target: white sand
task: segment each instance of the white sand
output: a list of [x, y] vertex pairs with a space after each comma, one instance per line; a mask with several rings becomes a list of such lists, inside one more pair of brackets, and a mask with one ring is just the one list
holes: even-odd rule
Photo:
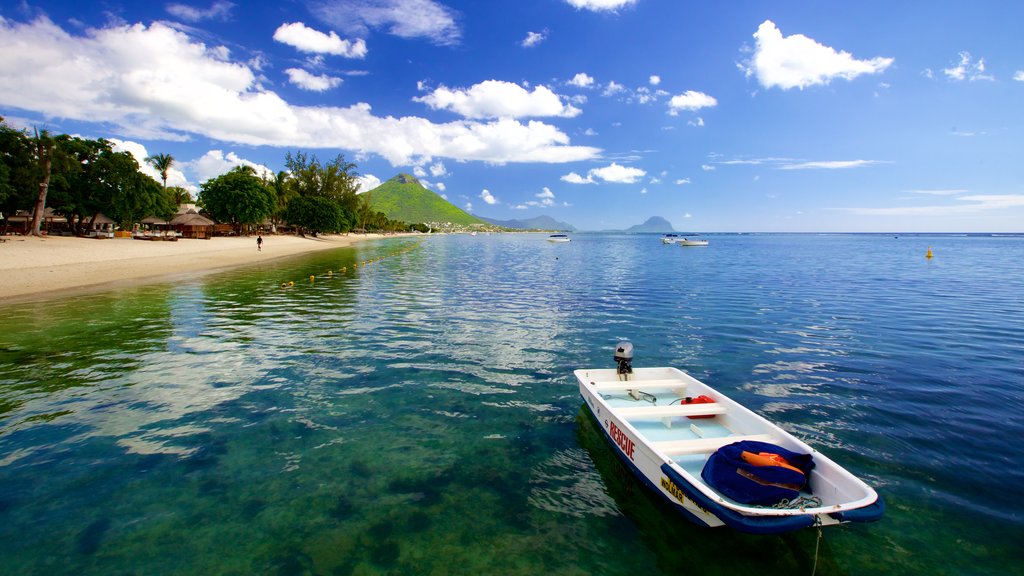
[[262, 252], [257, 250], [256, 237], [219, 237], [207, 240], [195, 239], [180, 239], [176, 242], [135, 240], [130, 238], [99, 239], [64, 237], [3, 236], [4, 242], [0, 242], [0, 302], [53, 297], [67, 293], [100, 290], [150, 281], [162, 280], [185, 274], [190, 276], [307, 252], [348, 246], [363, 240], [383, 237], [375, 234], [353, 236], [322, 236], [318, 238], [270, 235], [265, 236]]

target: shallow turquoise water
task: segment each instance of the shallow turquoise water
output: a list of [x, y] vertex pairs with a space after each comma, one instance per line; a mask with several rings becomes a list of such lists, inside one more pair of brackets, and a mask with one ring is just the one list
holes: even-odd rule
[[1024, 479], [1024, 239], [1020, 237], [751, 235], [710, 237], [709, 248], [662, 246], [656, 236], [577, 235], [571, 244], [549, 244], [539, 235], [458, 236], [380, 241], [179, 283], [0, 308], [0, 574], [720, 574], [811, 573], [816, 533], [760, 537], [695, 527], [664, 508], [621, 468], [607, 443], [583, 415], [572, 369], [611, 365], [611, 348], [621, 338], [635, 342], [638, 366], [677, 365], [779, 423], [875, 485], [889, 509], [881, 523], [828, 528], [821, 543], [817, 574], [1024, 574], [1024, 507], [1018, 498]]

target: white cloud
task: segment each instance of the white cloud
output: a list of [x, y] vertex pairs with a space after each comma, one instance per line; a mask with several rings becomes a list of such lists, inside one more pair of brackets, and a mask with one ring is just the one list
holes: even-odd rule
[[366, 37], [372, 29], [378, 29], [402, 38], [427, 38], [439, 45], [454, 45], [460, 43], [461, 31], [456, 21], [456, 13], [449, 8], [432, 0], [363, 0], [356, 2], [348, 0], [327, 0], [313, 5], [310, 9], [323, 21], [335, 28], [357, 36]]
[[713, 97], [703, 93], [691, 90], [689, 90], [684, 93], [672, 97], [669, 102], [669, 114], [673, 115], [677, 115], [680, 110], [695, 111], [709, 107], [715, 107], [718, 101]]
[[591, 178], [585, 178], [581, 176], [575, 172], [570, 172], [569, 174], [563, 175], [560, 179], [568, 183], [577, 184], [584, 184], [595, 183]]
[[592, 86], [595, 82], [594, 78], [582, 72], [577, 74], [567, 83], [581, 88], [587, 88]]
[[596, 183], [598, 179], [611, 183], [625, 183], [629, 184], [636, 183], [647, 174], [644, 170], [638, 168], [622, 166], [614, 162], [608, 166], [589, 170], [585, 178], [574, 172], [568, 174], [561, 177], [561, 180], [573, 184], [587, 184]]
[[651, 75], [649, 78], [649, 83], [652, 85], [656, 86], [660, 84], [661, 80], [660, 76], [656, 75]]
[[566, 0], [569, 4], [578, 9], [585, 9], [597, 12], [605, 11], [608, 12], [615, 11], [621, 8], [635, 4], [636, 0]]
[[325, 75], [314, 75], [302, 69], [294, 68], [285, 69], [291, 83], [307, 91], [322, 92], [338, 86], [342, 83], [342, 79]]
[[554, 194], [548, 187], [544, 187], [540, 193], [535, 194], [535, 197], [539, 199], [535, 201], [532, 200], [515, 206], [514, 209], [525, 209], [529, 207], [553, 207], [557, 205]]
[[358, 182], [358, 188], [357, 192], [360, 193], [366, 192], [372, 190], [381, 184], [381, 180], [372, 174], [365, 174], [356, 177], [356, 181]]
[[868, 160], [845, 160], [843, 161], [811, 161], [792, 164], [786, 164], [779, 167], [782, 170], [822, 169], [840, 169], [855, 168], [875, 164], [882, 163], [882, 161]]
[[641, 194], [647, 194], [648, 192], [647, 188], [646, 187], [642, 187], [640, 191]]
[[910, 193], [916, 194], [938, 196], [953, 196], [965, 193], [969, 190], [963, 189], [938, 189], [936, 190], [911, 190]]
[[487, 189], [483, 189], [479, 196], [486, 204], [490, 205], [494, 205], [498, 203], [498, 199], [493, 196]]
[[584, 135], [589, 136], [596, 136], [599, 134], [592, 128], [588, 128], [584, 131]]
[[546, 39], [547, 31], [539, 32], [535, 32], [529, 31], [525, 39], [521, 41], [521, 46], [526, 47], [532, 47], [542, 42]]
[[473, 209], [473, 206], [471, 202], [467, 201], [464, 207], [464, 209], [467, 213], [471, 213]]
[[686, 219], [688, 219], [692, 218], [692, 215], [689, 213], [685, 213], [683, 217]]
[[641, 86], [632, 95], [629, 100], [637, 102], [641, 104], [646, 104], [657, 101], [661, 97], [668, 95], [667, 91], [661, 90], [652, 91], [651, 89]]
[[983, 57], [976, 62], [972, 62], [970, 52], [959, 52], [959, 61], [954, 67], [942, 69], [947, 78], [954, 81], [961, 81], [966, 79], [971, 81], [984, 80], [994, 80], [993, 76], [985, 73], [985, 63]]
[[691, 183], [691, 180], [688, 178], [680, 178], [682, 179], [677, 179], [674, 184], [681, 185], [686, 185]]
[[847, 208], [842, 210], [853, 214], [873, 216], [943, 216], [965, 214], [1024, 207], [1024, 195], [971, 195], [961, 196], [955, 199], [966, 203], [958, 204], [931, 206], [914, 206], [879, 208]]
[[[443, 192], [446, 191], [446, 185], [442, 182], [438, 182], [437, 184], [436, 182], [436, 187], [439, 191]], [[447, 199], [446, 195], [441, 194], [443, 198]]]
[[364, 58], [367, 53], [367, 47], [365, 41], [361, 38], [353, 41], [343, 40], [332, 30], [327, 34], [308, 27], [300, 22], [282, 24], [273, 35], [274, 40], [291, 46], [303, 52], [319, 54], [328, 54], [351, 58]]
[[[163, 182], [161, 174], [145, 160], [151, 155], [143, 144], [132, 141], [122, 140], [115, 138], [106, 138], [112, 145], [114, 152], [129, 152], [140, 166], [140, 172], [146, 174], [162, 184]], [[168, 175], [167, 186], [179, 186], [187, 188], [194, 191], [198, 188], [190, 184], [185, 176], [183, 171], [178, 168], [179, 162], [176, 160], [168, 171]]]
[[702, 117], [697, 117], [697, 119], [688, 121], [687, 122], [688, 125], [696, 127], [701, 127], [705, 126], [705, 123]]
[[435, 177], [441, 177], [447, 175], [447, 171], [445, 166], [443, 162], [438, 161], [430, 166], [430, 172], [431, 176]]
[[421, 179], [426, 177], [427, 173], [425, 169], [420, 165], [416, 165], [418, 166], [414, 166], [413, 171], [414, 176]]
[[234, 5], [231, 1], [217, 0], [207, 9], [201, 9], [177, 3], [169, 4], [166, 8], [169, 13], [181, 19], [193, 22], [212, 19], [227, 20]]
[[239, 157], [234, 152], [230, 152], [225, 155], [221, 150], [209, 150], [202, 158], [185, 163], [197, 176], [199, 183], [221, 175], [238, 166], [250, 166], [256, 170], [257, 175], [268, 178], [275, 178], [275, 172], [264, 165], [253, 162]]
[[616, 94], [621, 93], [626, 91], [626, 89], [623, 85], [619, 84], [614, 81], [610, 81], [602, 93], [603, 96], [612, 96]]
[[872, 74], [882, 72], [894, 62], [893, 58], [878, 57], [868, 60], [857, 60], [848, 52], [835, 50], [801, 34], [796, 34], [785, 37], [772, 21], [766, 19], [753, 36], [757, 40], [752, 60], [741, 65], [747, 76], [755, 75], [762, 86], [766, 88], [778, 87], [784, 90], [795, 88], [803, 89], [815, 85], [827, 85], [835, 78], [851, 80], [863, 74]]
[[1020, 81], [1024, 82], [1024, 70], [1019, 70], [1018, 71], [1017, 70], [1012, 78], [1016, 81]]
[[706, 164], [702, 164], [701, 169], [704, 171], [712, 171], [716, 170], [715, 166]]
[[563, 103], [559, 96], [543, 85], [538, 86], [531, 92], [516, 84], [497, 80], [488, 80], [475, 85], [466, 90], [449, 88], [442, 86], [425, 96], [412, 98], [415, 101], [424, 103], [432, 108], [450, 110], [470, 119], [537, 117], [549, 116], [562, 117], [576, 117], [581, 111], [577, 108]]
[[26, 25], [0, 19], [0, 78], [19, 78], [18, 82], [0, 82], [0, 105], [30, 110], [46, 116], [110, 124], [128, 137], [182, 140], [196, 135], [226, 142], [249, 145], [309, 148], [340, 148], [360, 155], [378, 154], [396, 166], [407, 165], [419, 158], [449, 158], [460, 161], [511, 162], [566, 162], [593, 159], [601, 151], [596, 148], [570, 145], [568, 136], [551, 125], [536, 121], [522, 123], [508, 118], [483, 123], [462, 121], [438, 124], [416, 117], [374, 117], [369, 104], [359, 103], [346, 107], [292, 105], [262, 86], [248, 65], [223, 60], [224, 51], [191, 40], [185, 33], [159, 23], [89, 30], [86, 36], [72, 36], [44, 17]]

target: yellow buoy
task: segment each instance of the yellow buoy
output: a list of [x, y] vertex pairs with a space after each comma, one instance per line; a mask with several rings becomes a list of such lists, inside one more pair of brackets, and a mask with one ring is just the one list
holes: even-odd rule
[[310, 275], [309, 279], [311, 282], [315, 280], [315, 275]]
[[280, 286], [281, 288], [285, 288], [287, 287], [287, 283], [282, 282]]
[[931, 259], [933, 258], [933, 254], [931, 249], [929, 246], [926, 253], [926, 259]]
[[327, 274], [329, 276], [333, 276], [333, 270], [329, 270]]
[[294, 286], [294, 281], [290, 281], [289, 283], [288, 281], [288, 286]]

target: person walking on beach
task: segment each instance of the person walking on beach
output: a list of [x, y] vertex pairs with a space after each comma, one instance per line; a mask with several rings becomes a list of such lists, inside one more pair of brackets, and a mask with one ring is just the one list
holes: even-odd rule
[[258, 251], [261, 251], [262, 249], [263, 240], [261, 235], [258, 235], [257, 239], [257, 243]]

